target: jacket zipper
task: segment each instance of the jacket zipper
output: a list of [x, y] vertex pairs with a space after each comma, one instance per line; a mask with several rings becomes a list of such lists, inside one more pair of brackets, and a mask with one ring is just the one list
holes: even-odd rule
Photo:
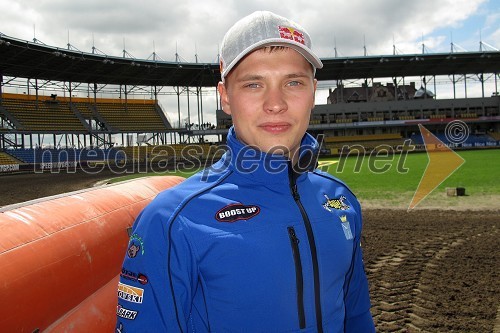
[[295, 267], [296, 277], [297, 299], [298, 316], [299, 320], [299, 325], [300, 329], [305, 328], [305, 316], [303, 294], [303, 288], [304, 290], [303, 281], [303, 277], [302, 266], [299, 248], [299, 240], [296, 235], [295, 231], [293, 227], [288, 227], [288, 232], [292, 249]]
[[317, 255], [317, 251], [315, 243], [314, 236], [311, 224], [309, 218], [305, 209], [300, 200], [300, 196], [298, 192], [296, 181], [296, 175], [290, 162], [289, 161], [288, 168], [289, 180], [290, 184], [291, 192], [295, 202], [300, 210], [304, 223], [308, 239], [310, 249], [313, 268], [314, 287], [315, 303], [316, 324], [317, 328], [317, 333], [323, 333], [322, 322], [322, 317], [321, 304], [320, 291], [319, 268]]

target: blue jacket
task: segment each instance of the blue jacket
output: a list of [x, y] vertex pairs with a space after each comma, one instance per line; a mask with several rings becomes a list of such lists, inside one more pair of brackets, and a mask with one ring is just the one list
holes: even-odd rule
[[178, 185], [159, 194], [141, 213], [134, 224], [118, 287], [117, 332], [322, 332], [375, 332], [371, 316], [368, 286], [363, 264], [360, 242], [362, 222], [360, 207], [356, 198], [344, 184], [329, 174], [314, 170], [318, 143], [307, 133], [302, 141], [300, 162], [293, 168], [283, 156], [262, 153], [240, 143], [231, 128], [227, 140], [228, 150], [221, 160]]

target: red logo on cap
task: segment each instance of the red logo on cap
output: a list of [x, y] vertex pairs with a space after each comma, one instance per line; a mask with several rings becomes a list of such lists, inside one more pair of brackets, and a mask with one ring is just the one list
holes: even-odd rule
[[293, 28], [289, 27], [278, 26], [280, 37], [286, 39], [293, 40], [299, 43], [304, 44], [305, 44], [304, 36], [303, 33]]

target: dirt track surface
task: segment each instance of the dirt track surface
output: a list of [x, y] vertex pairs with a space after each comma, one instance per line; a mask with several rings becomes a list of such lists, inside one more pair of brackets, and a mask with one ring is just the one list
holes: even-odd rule
[[92, 174], [81, 171], [70, 173], [49, 173], [49, 172], [37, 174], [13, 174], [0, 176], [0, 207], [39, 198], [78, 190], [93, 187], [97, 182], [112, 178], [114, 174], [107, 170], [103, 170]]
[[[500, 305], [500, 250], [499, 246], [500, 210], [480, 211], [427, 210], [419, 209], [409, 212], [398, 210], [368, 209], [364, 211], [364, 227], [362, 243], [372, 302], [372, 312], [378, 332], [494, 332], [495, 325], [499, 326], [497, 315]], [[0, 175], [0, 206], [91, 187], [97, 182], [111, 178], [114, 174], [102, 172], [92, 175], [81, 172], [73, 174]]]
[[500, 223], [499, 212], [463, 211], [401, 211], [370, 210], [365, 212], [365, 221], [363, 243], [364, 255], [372, 302], [372, 313], [379, 332], [493, 332], [500, 300], [500, 270], [499, 233]]

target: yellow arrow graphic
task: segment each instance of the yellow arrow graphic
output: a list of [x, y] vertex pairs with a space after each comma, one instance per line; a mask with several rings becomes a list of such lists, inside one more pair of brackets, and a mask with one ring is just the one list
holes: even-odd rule
[[428, 163], [415, 193], [409, 206], [408, 211], [414, 208], [426, 197], [461, 166], [466, 161], [446, 145], [423, 126], [424, 125], [418, 124], [423, 139], [428, 157]]

